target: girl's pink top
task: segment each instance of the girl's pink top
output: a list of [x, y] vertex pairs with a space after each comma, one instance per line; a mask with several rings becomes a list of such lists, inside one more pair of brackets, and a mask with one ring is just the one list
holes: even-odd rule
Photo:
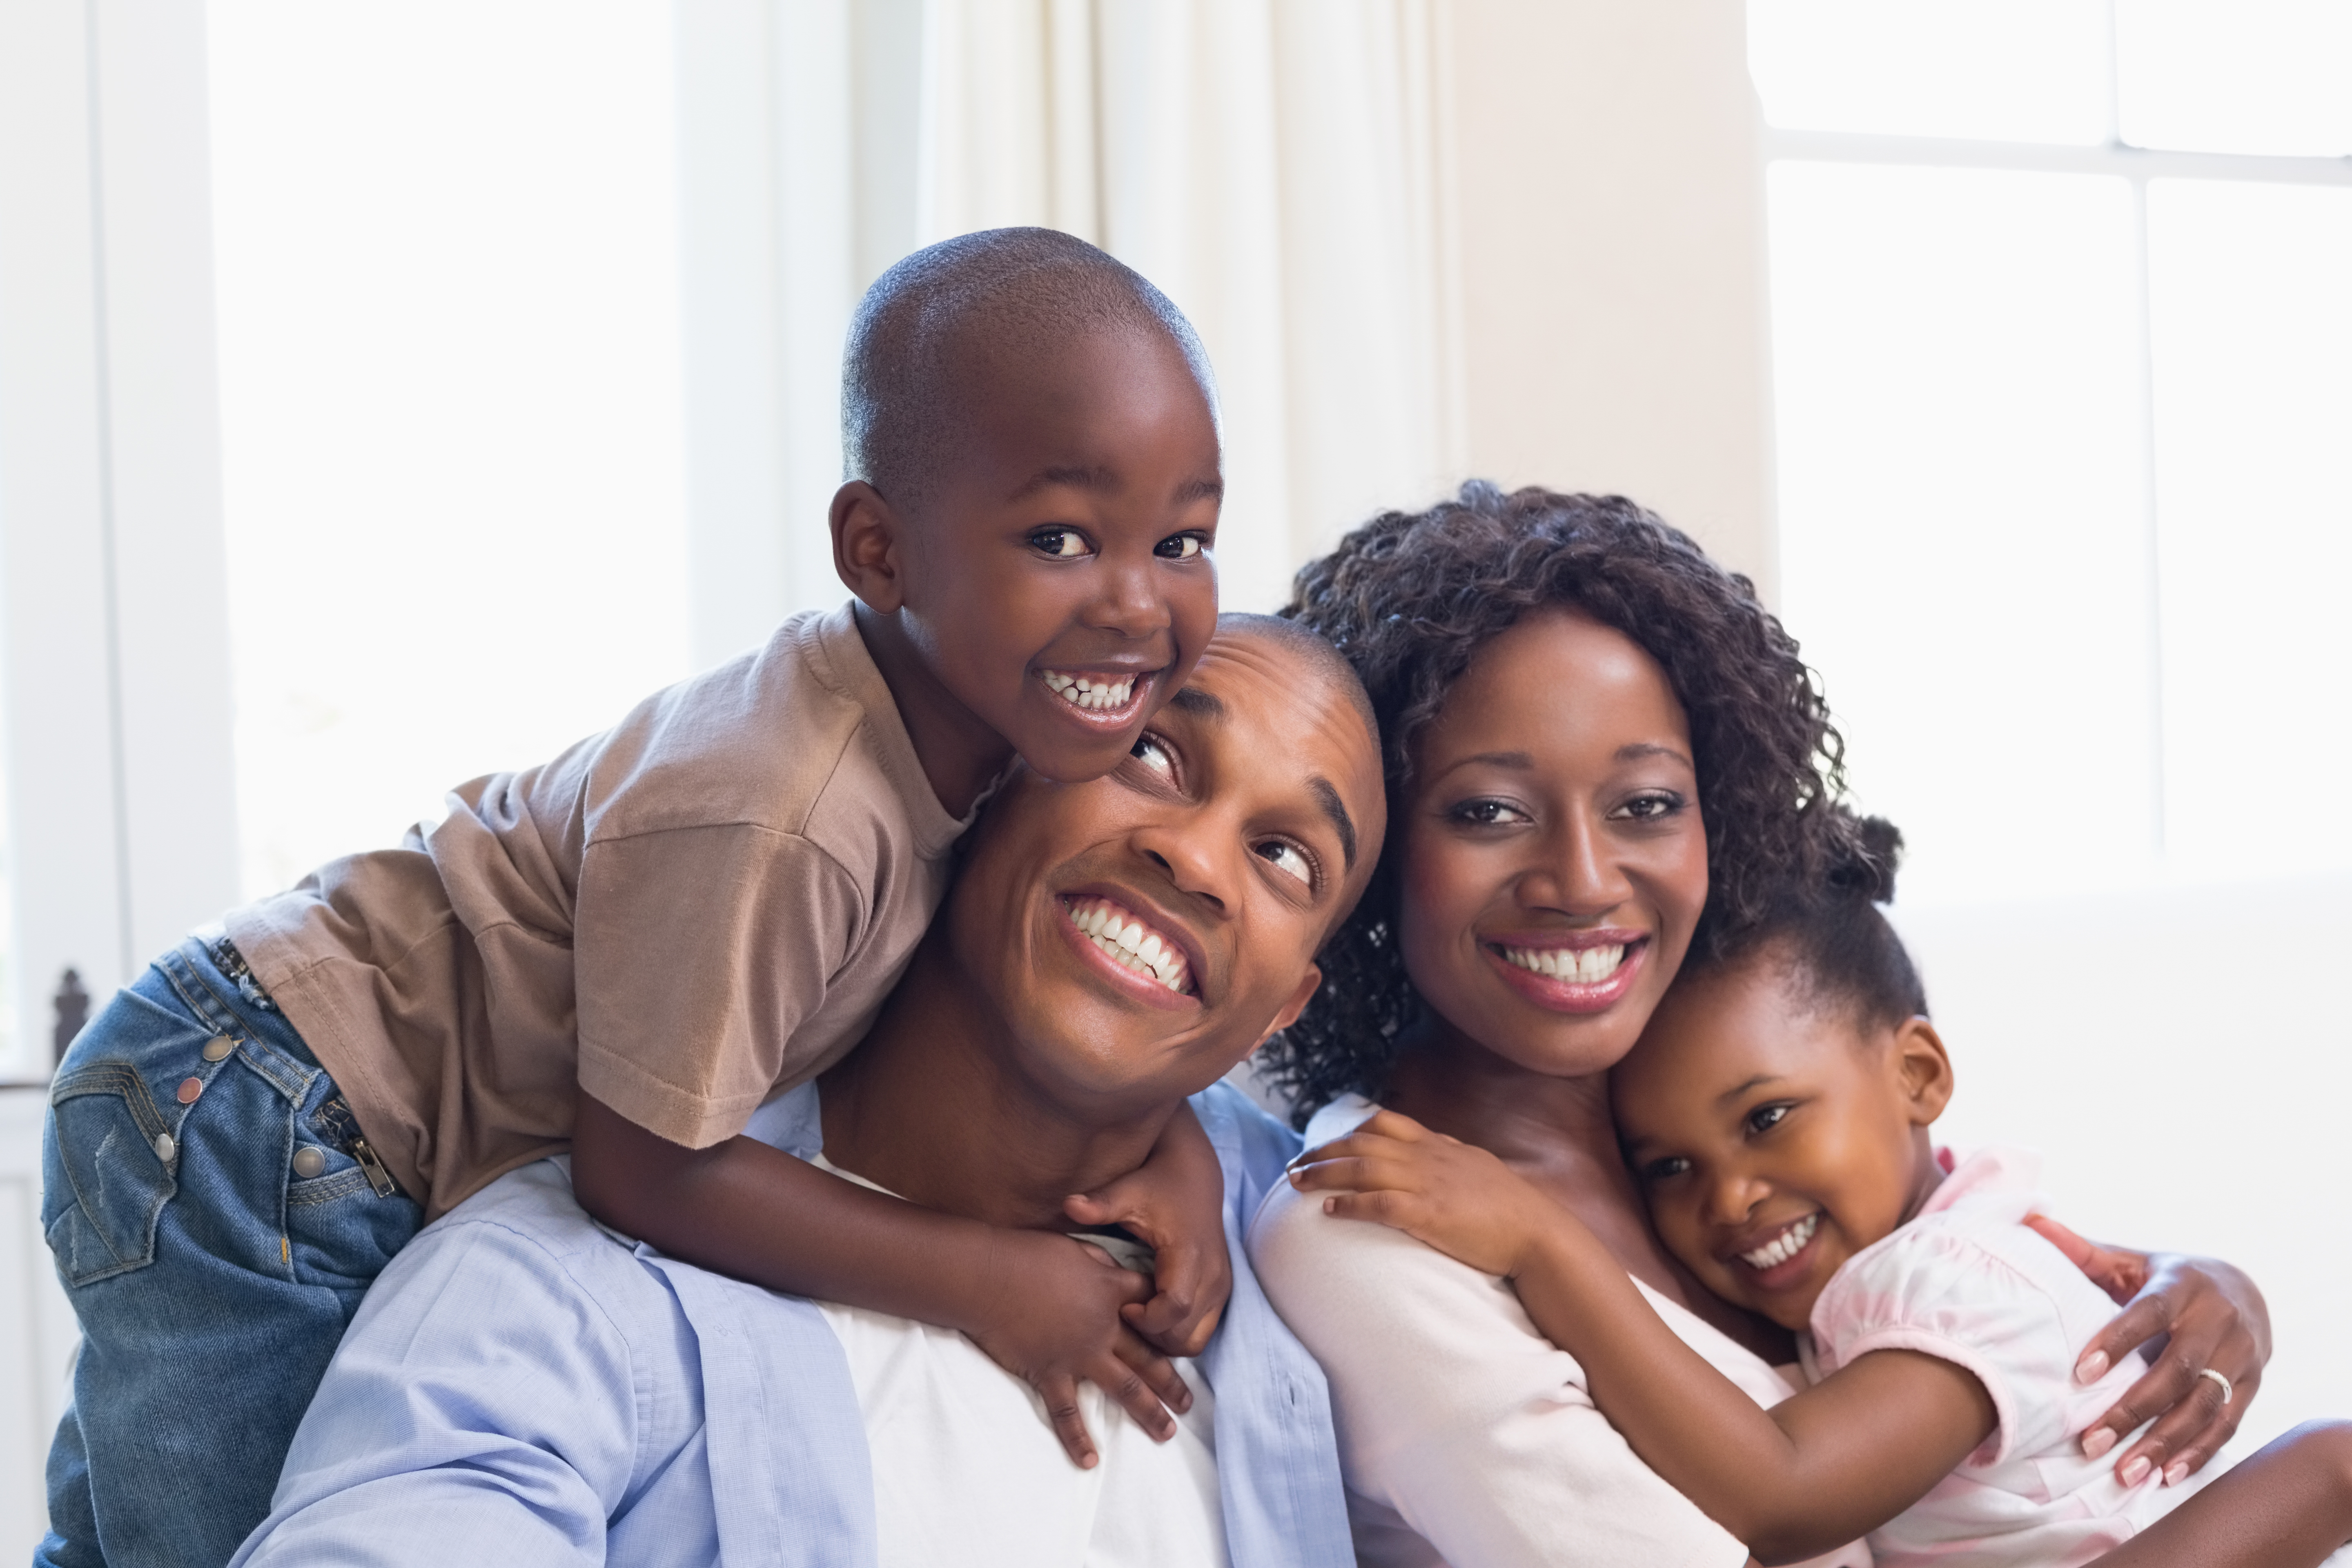
[[2034, 1189], [2037, 1163], [2031, 1155], [1995, 1149], [1961, 1162], [1912, 1222], [1846, 1262], [1818, 1298], [1800, 1349], [1807, 1377], [1814, 1383], [1873, 1351], [1908, 1350], [1952, 1361], [1979, 1378], [1994, 1404], [1998, 1426], [1969, 1459], [1918, 1502], [1868, 1539], [1881, 1568], [1914, 1563], [2066, 1568], [2093, 1562], [2193, 1492], [2196, 1480], [2167, 1489], [2157, 1472], [2137, 1488], [2123, 1488], [2113, 1476], [2113, 1452], [2099, 1461], [2083, 1457], [2078, 1437], [2146, 1369], [2131, 1355], [2094, 1385], [2077, 1384], [2073, 1369], [2089, 1342], [2118, 1311], [2116, 1304], [2046, 1239], [2022, 1223], [2029, 1214], [2049, 1212]]

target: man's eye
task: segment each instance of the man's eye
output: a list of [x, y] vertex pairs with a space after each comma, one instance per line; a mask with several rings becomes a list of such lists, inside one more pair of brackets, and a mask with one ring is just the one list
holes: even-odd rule
[[1073, 559], [1088, 553], [1088, 547], [1084, 536], [1076, 530], [1065, 528], [1051, 528], [1037, 531], [1030, 535], [1029, 542], [1044, 554], [1055, 558]]
[[1478, 799], [1463, 803], [1454, 808], [1449, 814], [1455, 821], [1473, 826], [1495, 826], [1514, 825], [1530, 820], [1527, 813], [1506, 802], [1494, 799]]
[[1171, 560], [1189, 560], [1197, 557], [1205, 547], [1205, 541], [1197, 533], [1183, 533], [1162, 540], [1155, 547], [1155, 554], [1160, 558]]
[[1166, 745], [1156, 736], [1148, 733], [1139, 738], [1129, 753], [1146, 768], [1171, 778], [1174, 772], [1173, 756]]
[[1286, 840], [1270, 839], [1255, 846], [1255, 853], [1285, 873], [1311, 887], [1314, 879], [1314, 864], [1310, 858], [1297, 846]]
[[1644, 1181], [1660, 1182], [1685, 1173], [1691, 1169], [1691, 1163], [1686, 1157], [1674, 1156], [1656, 1159], [1646, 1163], [1641, 1173]]
[[1780, 1124], [1793, 1108], [1786, 1104], [1776, 1103], [1759, 1107], [1750, 1112], [1746, 1120], [1748, 1131], [1752, 1134], [1762, 1133]]

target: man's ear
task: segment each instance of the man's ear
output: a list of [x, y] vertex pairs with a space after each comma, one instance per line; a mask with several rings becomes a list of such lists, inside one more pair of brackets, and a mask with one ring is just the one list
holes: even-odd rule
[[1909, 1107], [1913, 1126], [1924, 1127], [1935, 1121], [1948, 1106], [1955, 1087], [1954, 1076], [1947, 1051], [1932, 1022], [1923, 1016], [1913, 1016], [1896, 1029], [1894, 1044], [1895, 1062]]
[[877, 615], [893, 615], [905, 598], [904, 563], [900, 537], [904, 523], [887, 499], [869, 482], [856, 479], [839, 487], [828, 510], [836, 575], [852, 593]]
[[1261, 1046], [1274, 1034], [1286, 1029], [1295, 1023], [1318, 987], [1322, 978], [1319, 966], [1310, 963], [1295, 994], [1278, 1012], [1257, 1043]]

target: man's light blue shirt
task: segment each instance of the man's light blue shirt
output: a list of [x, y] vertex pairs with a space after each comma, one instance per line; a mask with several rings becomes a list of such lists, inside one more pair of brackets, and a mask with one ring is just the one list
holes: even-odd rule
[[[393, 1262], [363, 1302], [295, 1439], [268, 1517], [231, 1565], [320, 1563], [406, 1568], [612, 1563], [647, 1568], [713, 1563], [870, 1568], [877, 1555], [873, 1483], [863, 1418], [842, 1346], [817, 1307], [679, 1262], [603, 1231], [572, 1199], [566, 1162], [557, 1158], [510, 1173], [420, 1234]], [[1226, 1535], [1234, 1568], [1341, 1568], [1353, 1563], [1328, 1391], [1319, 1368], [1276, 1315], [1250, 1270], [1243, 1242], [1247, 1222], [1300, 1142], [1232, 1088], [1218, 1084], [1192, 1101], [1223, 1167], [1233, 1299], [1198, 1368], [1214, 1394], [1214, 1439]], [[748, 1133], [805, 1158], [821, 1145], [814, 1084], [763, 1107]]]

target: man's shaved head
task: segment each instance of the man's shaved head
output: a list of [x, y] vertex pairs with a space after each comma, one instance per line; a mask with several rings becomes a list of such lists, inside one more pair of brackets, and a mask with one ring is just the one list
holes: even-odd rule
[[842, 410], [845, 480], [863, 480], [902, 505], [919, 499], [966, 433], [971, 410], [994, 375], [1044, 362], [1076, 338], [1102, 331], [1156, 336], [1177, 348], [1213, 409], [1215, 395], [1206, 354], [1189, 321], [1150, 281], [1094, 246], [1055, 229], [1017, 226], [963, 235], [919, 250], [890, 268], [867, 289], [850, 325], [843, 369]]
[[1216, 628], [1218, 637], [1255, 637], [1291, 652], [1343, 697], [1361, 718], [1377, 751], [1381, 739], [1376, 712], [1362, 680], [1349, 661], [1327, 639], [1296, 621], [1269, 615], [1230, 611], [1220, 614]]

